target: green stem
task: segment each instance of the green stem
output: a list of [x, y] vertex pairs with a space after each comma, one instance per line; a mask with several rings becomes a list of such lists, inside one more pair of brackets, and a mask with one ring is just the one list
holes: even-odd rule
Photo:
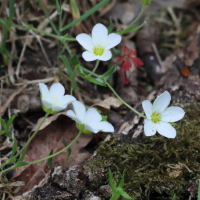
[[58, 152], [47, 157], [43, 158], [39, 160], [28, 163], [28, 165], [34, 164], [45, 160], [53, 157], [61, 153], [70, 147], [80, 136], [82, 132], [80, 130], [78, 134], [73, 141], [66, 147]]
[[105, 82], [107, 85], [116, 96], [121, 102], [133, 111], [140, 116], [146, 119], [146, 116], [143, 115], [134, 109], [119, 97], [119, 96], [111, 86], [110, 84], [105, 81]]
[[67, 44], [64, 42], [63, 43], [66, 49], [70, 55], [71, 57], [71, 51]]
[[123, 32], [125, 32], [128, 28], [132, 26], [139, 20], [142, 15], [144, 11], [146, 6], [144, 4], [140, 13], [136, 19], [123, 31], [122, 32], [121, 34], [123, 34]]
[[95, 72], [98, 67], [100, 61], [98, 60], [97, 59], [96, 64], [92, 72], [89, 72], [91, 73], [86, 76], [89, 77], [93, 75], [94, 75]]
[[[107, 85], [116, 96], [120, 101], [123, 101], [121, 102], [125, 105], [140, 116], [146, 119], [146, 116], [143, 115], [134, 109], [119, 97], [119, 96], [112, 87], [109, 83], [104, 80]], [[88, 73], [92, 72], [88, 70], [81, 66], [81, 67], [83, 70], [84, 71], [87, 73]], [[93, 75], [97, 77], [98, 77], [100, 76], [94, 73]]]
[[50, 114], [47, 112], [44, 117], [42, 121], [36, 130], [25, 145], [24, 146], [15, 156], [16, 157], [21, 154], [19, 153], [23, 153], [22, 152], [28, 145], [37, 133], [42, 125], [48, 116]]
[[59, 36], [49, 33], [48, 33], [44, 31], [39, 30], [31, 26], [26, 26], [26, 29], [35, 31], [36, 32], [49, 36], [59, 40], [62, 41], [64, 40], [69, 42], [72, 41], [76, 41], [76, 39], [74, 38], [64, 38], [63, 36]]

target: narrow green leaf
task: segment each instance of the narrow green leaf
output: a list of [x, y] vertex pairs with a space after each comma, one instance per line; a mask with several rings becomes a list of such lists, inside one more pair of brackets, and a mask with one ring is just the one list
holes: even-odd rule
[[2, 127], [6, 130], [7, 133], [8, 128], [7, 130], [7, 126], [5, 120], [1, 118], [1, 123]]
[[48, 19], [53, 29], [58, 36], [59, 34], [59, 33], [52, 21], [50, 19], [41, 1], [42, 0], [37, 0], [40, 6]]
[[124, 183], [124, 177], [126, 169], [124, 169], [122, 178], [118, 186], [118, 187], [122, 188]]
[[15, 114], [11, 116], [7, 123], [7, 129], [8, 129], [17, 115], [18, 114]]
[[11, 163], [16, 161], [16, 158], [15, 157], [11, 157], [13, 158], [8, 158], [10, 159], [6, 160], [5, 164], [6, 162], [6, 164]]
[[113, 183], [113, 176], [111, 171], [109, 167], [109, 183], [112, 190], [113, 192], [115, 188], [112, 186], [114, 186]]
[[1, 24], [6, 25], [6, 21], [4, 21], [1, 17], [0, 19], [0, 23], [3, 23]]
[[77, 5], [76, 0], [70, 0], [70, 4], [72, 12], [73, 18], [74, 19], [76, 20], [77, 19], [80, 17], [80, 13]]
[[61, 14], [61, 6], [58, 1], [59, 0], [56, 0], [56, 5], [58, 14]]
[[71, 82], [73, 89], [76, 91], [78, 87], [77, 84], [76, 80], [75, 79], [75, 75], [72, 69], [71, 65], [65, 55], [62, 55], [61, 58], [63, 61], [64, 65], [66, 68], [68, 72]]
[[112, 32], [113, 28], [112, 16], [111, 18], [111, 15], [109, 19], [110, 23], [110, 26], [108, 28], [108, 34], [110, 34]]
[[113, 65], [111, 69], [101, 76], [99, 77], [106, 77], [112, 74], [115, 70], [116, 65]]
[[97, 79], [91, 77], [87, 77], [87, 76], [82, 70], [81, 68], [80, 70], [80, 66], [77, 70], [80, 76], [85, 79], [89, 81], [90, 82], [94, 83], [101, 86], [106, 86], [105, 82], [102, 80], [97, 78]]
[[13, 166], [10, 168], [13, 169], [18, 168], [23, 166], [28, 165], [28, 163], [24, 161], [20, 161], [22, 162], [18, 162]]
[[27, 147], [26, 147], [23, 152], [21, 156], [18, 161], [19, 162], [23, 161], [25, 157], [27, 149]]
[[118, 49], [114, 48], [113, 49], [113, 50], [116, 55], [120, 55], [121, 53]]
[[15, 12], [14, 8], [15, 0], [11, 0], [9, 6], [9, 17], [7, 22], [9, 26], [9, 29], [11, 24], [11, 23], [14, 16]]
[[[50, 158], [48, 158], [47, 163], [47, 167], [50, 168], [52, 167], [52, 157]], [[53, 149], [52, 149], [49, 154], [49, 156], [53, 155]]]
[[76, 20], [75, 20], [61, 29], [61, 31], [63, 31], [73, 26], [79, 22], [83, 20], [92, 14], [105, 4], [110, 0], [102, 0], [101, 2], [88, 11], [79, 18]]
[[136, 27], [138, 25], [134, 25], [130, 27], [129, 27], [120, 33], [123, 34], [127, 34], [131, 32], [133, 32], [133, 31]]
[[[172, 199], [172, 200], [176, 200], [176, 196], [175, 193]], [[197, 199], [199, 200], [199, 198]]]
[[14, 138], [14, 142], [12, 150], [12, 153], [10, 157], [12, 157], [10, 158], [14, 157], [16, 150], [17, 146], [17, 142], [16, 138]]
[[[69, 158], [71, 154], [71, 148], [68, 148], [67, 151], [68, 153], [66, 159], [66, 163], [67, 163]], [[63, 144], [66, 148], [68, 145], [65, 139], [63, 137], [62, 140]]]
[[169, 122], [169, 124], [174, 125], [175, 125], [177, 124], [173, 122]]
[[65, 139], [63, 137], [62, 140], [63, 144], [66, 148], [68, 144], [67, 143]]
[[118, 187], [116, 190], [120, 192], [120, 195], [127, 199], [132, 199], [123, 189]]
[[67, 150], [68, 154], [67, 155], [65, 163], [66, 162], [67, 163], [71, 154], [71, 148], [68, 148]]
[[79, 60], [77, 56], [74, 52], [71, 52], [71, 62], [74, 67], [80, 64]]
[[0, 134], [3, 134], [7, 132], [4, 130], [0, 130]]

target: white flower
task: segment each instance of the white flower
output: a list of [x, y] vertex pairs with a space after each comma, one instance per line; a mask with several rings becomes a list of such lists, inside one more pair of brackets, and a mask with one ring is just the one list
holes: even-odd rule
[[175, 138], [176, 134], [176, 131], [169, 122], [175, 122], [183, 118], [185, 114], [184, 110], [182, 108], [178, 107], [171, 107], [167, 108], [170, 103], [171, 99], [171, 96], [168, 91], [163, 92], [160, 96], [154, 101], [153, 106], [149, 100], [147, 100], [143, 101], [142, 105], [146, 115], [147, 119], [145, 119], [144, 127], [144, 131], [146, 136], [150, 136], [154, 135], [157, 131], [162, 135], [169, 138]]
[[85, 129], [90, 131], [94, 133], [96, 133], [100, 131], [109, 132], [114, 132], [114, 128], [111, 124], [106, 121], [101, 121], [102, 119], [102, 117], [95, 108], [89, 108], [86, 112], [86, 109], [84, 105], [80, 102], [79, 101], [75, 101], [71, 104], [73, 104], [74, 111], [71, 110], [67, 111], [67, 115], [77, 122], [79, 125], [83, 125], [82, 126], [78, 126], [76, 127], [81, 129], [79, 130], [86, 133], [88, 133]]
[[105, 61], [109, 60], [112, 56], [110, 49], [114, 47], [120, 43], [122, 38], [121, 37], [121, 36], [115, 33], [112, 33], [108, 35], [108, 31], [106, 27], [103, 25], [99, 23], [95, 25], [92, 31], [92, 37], [84, 33], [80, 34], [76, 37], [77, 40], [86, 50], [82, 55], [85, 60], [88, 61], [100, 60]]
[[66, 108], [66, 106], [76, 100], [75, 97], [74, 97], [70, 95], [64, 95], [65, 91], [65, 90], [62, 84], [58, 83], [54, 83], [51, 87], [49, 91], [48, 88], [44, 83], [39, 83], [39, 86], [41, 94], [41, 98], [43, 106], [43, 109], [51, 114], [54, 114]]

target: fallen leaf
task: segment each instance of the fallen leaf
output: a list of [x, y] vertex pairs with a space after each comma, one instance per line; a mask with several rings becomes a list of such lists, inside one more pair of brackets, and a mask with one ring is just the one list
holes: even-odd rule
[[[70, 119], [65, 113], [60, 113], [50, 117], [46, 119], [45, 123], [42, 126], [37, 134], [30, 143], [27, 149], [26, 155], [24, 161], [29, 162], [35, 161], [43, 158], [48, 156], [51, 150], [55, 153], [59, 151], [64, 148], [62, 141], [62, 136], [66, 140], [68, 144], [76, 137], [79, 131], [76, 127], [75, 122]], [[70, 167], [81, 163], [91, 156], [91, 154], [87, 152], [82, 153], [78, 152], [85, 147], [89, 143], [93, 137], [93, 135], [82, 134], [74, 144], [70, 147], [72, 151], [69, 159], [66, 165], [65, 161], [67, 154], [67, 150], [56, 156], [52, 160], [52, 167], [59, 166], [66, 166]], [[45, 172], [49, 170], [46, 164], [47, 160], [28, 166], [21, 167], [14, 170], [13, 179], [20, 181], [24, 181], [25, 185], [20, 192], [24, 192], [30, 189], [45, 177]], [[40, 119], [37, 124], [33, 130], [30, 134], [32, 134], [37, 127], [40, 123], [42, 119]]]
[[114, 107], [116, 108], [120, 107], [122, 104], [122, 102], [117, 98], [113, 97], [109, 97], [104, 100], [94, 104], [93, 106], [96, 107], [101, 110], [110, 110], [112, 105]]

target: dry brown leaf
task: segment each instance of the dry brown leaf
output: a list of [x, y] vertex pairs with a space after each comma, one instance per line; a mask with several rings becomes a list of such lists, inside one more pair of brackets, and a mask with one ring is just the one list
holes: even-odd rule
[[119, 107], [123, 104], [122, 103], [118, 98], [113, 97], [109, 97], [104, 100], [94, 104], [93, 106], [96, 107], [102, 111], [106, 110], [110, 110], [112, 105], [113, 107], [117, 108]]
[[[28, 147], [24, 161], [29, 162], [35, 161], [48, 156], [51, 150], [55, 153], [59, 151], [64, 148], [62, 141], [62, 136], [66, 140], [68, 144], [76, 137], [78, 133], [78, 129], [76, 127], [75, 122], [70, 119], [65, 113], [59, 113], [48, 118], [41, 128], [40, 130], [31, 142]], [[20, 181], [24, 181], [25, 185], [20, 192], [24, 192], [30, 189], [45, 177], [45, 173], [49, 170], [46, 164], [47, 161], [44, 161], [37, 163], [30, 166], [26, 166], [15, 169], [13, 176], [14, 179]], [[79, 153], [79, 151], [85, 147], [89, 143], [93, 137], [93, 135], [82, 134], [79, 138], [71, 147], [72, 152], [69, 159], [67, 165], [65, 162], [67, 154], [67, 150], [64, 152], [52, 158], [52, 167], [63, 165], [62, 166], [66, 165], [70, 167], [81, 163], [91, 156], [89, 152]], [[42, 119], [40, 119], [34, 129], [38, 126]], [[31, 134], [34, 132], [32, 130]]]

